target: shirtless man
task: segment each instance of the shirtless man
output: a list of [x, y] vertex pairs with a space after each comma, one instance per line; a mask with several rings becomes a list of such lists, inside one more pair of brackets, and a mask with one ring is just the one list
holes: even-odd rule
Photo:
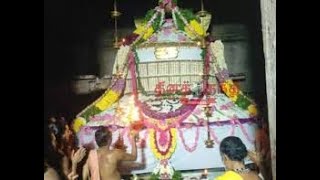
[[89, 152], [89, 156], [86, 164], [84, 167], [83, 175], [83, 179], [87, 180], [90, 173], [90, 180], [120, 180], [121, 178], [120, 174], [118, 171], [118, 164], [122, 161], [135, 161], [137, 158], [137, 153], [135, 137], [131, 136], [130, 140], [132, 145], [132, 149], [130, 154], [129, 154], [122, 150], [116, 149], [110, 150], [110, 146], [112, 139], [112, 133], [106, 128], [102, 127], [96, 131], [95, 135], [95, 139], [99, 147], [97, 150], [93, 150]]

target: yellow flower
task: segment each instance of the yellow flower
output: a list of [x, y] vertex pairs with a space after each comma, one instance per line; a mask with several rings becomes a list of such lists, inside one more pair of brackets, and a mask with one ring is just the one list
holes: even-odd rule
[[234, 96], [232, 97], [228, 97], [230, 98], [232, 102], [236, 102], [238, 97], [239, 96]]
[[101, 100], [96, 103], [95, 106], [101, 110], [102, 111], [108, 108], [109, 107], [118, 99], [119, 95], [118, 93], [113, 91], [114, 90], [109, 90], [107, 94], [102, 98], [101, 99]]
[[223, 92], [227, 93], [229, 89], [229, 87], [227, 83], [221, 83], [221, 88]]
[[98, 102], [97, 103], [95, 106], [101, 110], [101, 111], [106, 109], [109, 105], [110, 104], [105, 101], [101, 100]]
[[205, 32], [203, 28], [200, 23], [199, 23], [195, 20], [191, 20], [189, 23], [189, 25], [184, 27], [184, 29], [187, 34], [191, 39], [195, 39], [197, 35], [198, 36], [204, 36], [205, 34]]
[[252, 104], [248, 106], [248, 110], [250, 115], [253, 116], [257, 116], [258, 114], [258, 113], [257, 109], [255, 105]]
[[190, 27], [189, 29], [186, 25], [184, 28], [184, 30], [188, 37], [192, 39], [196, 39], [196, 37], [194, 33], [190, 30]]
[[205, 32], [203, 28], [200, 23], [195, 20], [191, 20], [190, 23], [190, 25], [195, 31], [198, 35], [203, 36], [205, 35]]
[[75, 133], [79, 132], [79, 130], [80, 130], [82, 126], [86, 124], [86, 120], [84, 119], [85, 118], [79, 117], [75, 119], [73, 123], [73, 126], [72, 126]]
[[140, 24], [134, 32], [136, 34], [141, 35], [145, 29], [145, 24], [141, 24], [141, 26]]
[[143, 35], [143, 36], [142, 38], [146, 40], [147, 39], [153, 34], [154, 30], [151, 25], [147, 30], [146, 27], [147, 26], [142, 25], [138, 27], [134, 32], [136, 34], [141, 35], [139, 36]]
[[165, 159], [169, 159], [172, 155], [174, 152], [176, 148], [177, 140], [177, 136], [176, 129], [172, 128], [171, 127], [170, 131], [172, 135], [172, 137], [171, 142], [172, 140], [171, 146], [170, 146], [168, 151], [167, 154], [163, 155], [158, 151], [156, 144], [155, 134], [155, 130], [153, 129], [149, 129], [149, 144], [153, 153], [156, 158], [160, 160]]
[[146, 31], [144, 35], [143, 34], [143, 39], [147, 40], [150, 36], [151, 37], [154, 31], [155, 30], [151, 27], [149, 27]]

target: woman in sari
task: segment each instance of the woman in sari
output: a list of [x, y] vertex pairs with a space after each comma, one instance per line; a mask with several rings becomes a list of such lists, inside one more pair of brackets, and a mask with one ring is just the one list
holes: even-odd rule
[[222, 141], [220, 145], [220, 151], [223, 163], [224, 163], [226, 171], [224, 174], [214, 179], [217, 180], [260, 180], [260, 179], [257, 173], [245, 167], [244, 160], [247, 157], [248, 153], [246, 147], [243, 143], [240, 138], [233, 136], [229, 136], [222, 140]]

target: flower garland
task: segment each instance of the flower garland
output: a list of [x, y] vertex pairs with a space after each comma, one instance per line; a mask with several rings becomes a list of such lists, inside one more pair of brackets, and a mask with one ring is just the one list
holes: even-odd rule
[[186, 150], [191, 153], [192, 152], [195, 150], [198, 144], [197, 143], [199, 139], [199, 128], [197, 125], [196, 130], [196, 134], [194, 144], [190, 147], [187, 146], [185, 140], [184, 135], [183, 137], [183, 133], [180, 127], [178, 130], [179, 132], [179, 135]]
[[101, 113], [101, 112], [110, 107], [113, 103], [117, 101], [122, 93], [125, 87], [125, 79], [121, 78], [117, 78], [119, 79], [114, 79], [114, 81], [110, 89], [105, 92], [100, 98], [96, 100], [93, 104], [89, 106], [79, 114], [78, 113], [77, 117], [82, 117], [87, 120], [89, 120], [89, 117], [93, 116], [93, 115]]
[[[144, 20], [144, 22], [142, 25], [138, 26], [136, 30], [135, 29], [134, 34], [138, 34], [139, 35], [132, 44], [134, 45], [142, 42], [150, 38], [154, 33], [158, 31], [164, 20], [164, 9], [162, 8], [156, 7], [155, 9], [151, 10], [148, 11]], [[161, 14], [159, 17], [159, 13]], [[150, 17], [151, 15], [151, 19]]]
[[176, 28], [177, 29], [182, 30], [182, 28], [180, 29], [178, 25], [177, 20], [176, 14], [173, 10], [172, 15], [173, 21]]
[[[209, 130], [211, 138], [216, 142], [217, 142], [219, 145], [221, 141], [220, 141], [215, 133], [214, 129], [209, 126]], [[232, 122], [232, 126], [229, 133], [230, 135], [228, 136], [233, 136], [235, 131], [235, 124], [233, 123]]]
[[[179, 30], [186, 32], [187, 35], [192, 39], [197, 39], [195, 38], [201, 39], [205, 36], [205, 32], [203, 28], [194, 15], [191, 10], [182, 10], [180, 11], [178, 7], [175, 7], [172, 11], [174, 23]], [[178, 17], [177, 19], [175, 12], [176, 14], [177, 12]]]
[[80, 117], [79, 117], [75, 119], [73, 123], [72, 127], [75, 133], [78, 133], [82, 127], [83, 126], [86, 124], [86, 120], [84, 118]]
[[190, 104], [182, 105], [177, 109], [173, 111], [167, 112], [169, 113], [164, 112], [160, 112], [152, 110], [149, 106], [145, 103], [140, 102], [140, 107], [143, 113], [147, 116], [152, 118], [161, 120], [164, 119], [174, 118], [182, 115], [190, 111], [193, 111], [196, 106], [196, 102], [195, 104]]
[[153, 129], [149, 129], [149, 144], [153, 153], [156, 158], [160, 160], [169, 159], [175, 151], [177, 143], [177, 137], [176, 130], [175, 128], [172, 128], [166, 132], [169, 133], [169, 139], [167, 139], [167, 142], [163, 143], [167, 145], [167, 147], [164, 147], [160, 145], [164, 150], [161, 150], [159, 146], [160, 143], [158, 142], [157, 133], [158, 132]]
[[126, 65], [128, 57], [128, 54], [130, 50], [130, 46], [124, 45], [123, 44], [117, 52], [116, 59], [115, 57], [115, 62], [113, 68], [113, 74], [115, 74], [119, 72], [119, 71], [123, 73], [126, 73], [123, 70]]
[[[238, 124], [242, 132], [246, 138], [250, 143], [254, 144], [255, 140], [250, 137], [247, 131], [243, 125], [239, 120], [240, 119], [232, 119], [231, 121], [230, 119], [232, 126], [232, 127], [229, 134], [231, 134], [228, 136], [234, 136], [235, 131], [235, 127], [236, 128]], [[220, 140], [218, 140], [218, 139], [212, 127], [211, 129], [209, 125], [209, 129], [210, 135], [214, 140], [216, 142], [219, 144], [220, 144]]]
[[239, 124], [240, 128], [242, 132], [245, 136], [248, 141], [253, 144], [255, 143], [255, 140], [251, 138], [250, 137], [248, 134], [248, 133], [244, 127], [242, 123], [240, 123], [240, 122], [237, 118], [236, 123]]
[[213, 62], [214, 64], [214, 69], [217, 73], [216, 74], [217, 77], [220, 82], [220, 85], [222, 90], [231, 100], [233, 102], [239, 107], [245, 110], [247, 110], [252, 117], [257, 116], [258, 112], [257, 111], [256, 105], [252, 102], [253, 101], [246, 96], [245, 96], [233, 82], [228, 75], [227, 66], [225, 62], [224, 55], [224, 46], [222, 42], [220, 41], [215, 41], [214, 43], [210, 43], [210, 48], [212, 55], [214, 58]]

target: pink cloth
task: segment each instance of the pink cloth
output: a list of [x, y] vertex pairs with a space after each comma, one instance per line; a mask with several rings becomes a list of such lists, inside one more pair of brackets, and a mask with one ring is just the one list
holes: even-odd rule
[[89, 154], [88, 160], [88, 164], [91, 176], [91, 180], [100, 180], [100, 175], [99, 168], [98, 157], [97, 150], [91, 150]]

